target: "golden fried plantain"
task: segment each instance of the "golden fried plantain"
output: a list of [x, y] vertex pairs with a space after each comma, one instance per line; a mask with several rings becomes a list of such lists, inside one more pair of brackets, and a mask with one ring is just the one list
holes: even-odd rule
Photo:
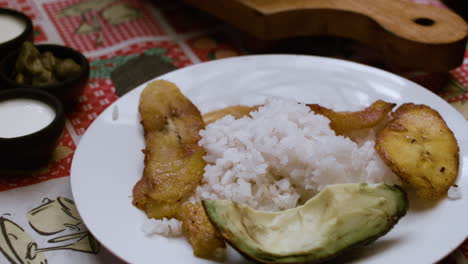
[[222, 237], [210, 222], [201, 203], [191, 204], [193, 203], [185, 203], [182, 207], [178, 218], [182, 220], [182, 231], [187, 237], [194, 251], [194, 255], [198, 257], [219, 260], [224, 256], [224, 250], [226, 247], [225, 243]]
[[199, 131], [205, 127], [200, 112], [179, 90], [174, 84], [163, 80], [159, 80], [149, 84], [141, 94], [139, 109], [144, 130], [146, 147], [144, 151], [145, 155], [143, 176], [133, 188], [133, 204], [139, 208], [144, 210], [149, 218], [154, 218], [158, 219], [175, 217], [182, 221], [183, 231], [193, 248], [196, 256], [206, 258], [216, 258], [221, 254], [220, 249], [225, 248], [225, 243], [218, 235], [206, 216], [201, 204], [182, 204], [184, 199], [193, 193], [194, 189], [200, 184], [206, 163], [203, 159], [206, 151], [198, 145], [199, 137]]
[[143, 125], [146, 145], [144, 151], [145, 155], [143, 176], [133, 188], [133, 204], [139, 208], [145, 210], [148, 217], [159, 219], [164, 217], [171, 218], [178, 212], [182, 199], [192, 194], [193, 190], [198, 186], [203, 176], [206, 163], [203, 159], [206, 151], [198, 145], [199, 137], [199, 131], [205, 127], [200, 112], [179, 90], [174, 84], [163, 80], [158, 80], [147, 85], [141, 95], [139, 109]]
[[375, 149], [386, 164], [403, 180], [409, 183], [416, 191], [419, 196], [424, 199], [431, 200], [438, 199], [446, 195], [448, 190], [454, 183], [458, 174], [459, 164], [459, 149], [457, 141], [454, 135], [438, 112], [425, 105], [417, 105], [410, 103], [406, 103], [399, 107], [392, 115], [394, 119], [387, 124], [384, 129], [377, 134]]
[[228, 115], [231, 115], [236, 119], [240, 118], [247, 115], [252, 111], [256, 110], [261, 106], [252, 106], [252, 107], [240, 105], [235, 105], [237, 106], [232, 106], [217, 110], [209, 112], [203, 115], [203, 121], [204, 119], [206, 125], [210, 124]]
[[314, 113], [322, 115], [326, 117], [330, 120], [330, 128], [334, 130], [338, 135], [342, 135], [355, 130], [363, 129], [367, 128], [371, 128], [375, 126], [381, 121], [385, 119], [390, 111], [394, 108], [396, 104], [386, 102], [381, 100], [378, 100], [363, 110], [354, 112], [337, 112], [317, 104], [308, 104], [309, 107]]

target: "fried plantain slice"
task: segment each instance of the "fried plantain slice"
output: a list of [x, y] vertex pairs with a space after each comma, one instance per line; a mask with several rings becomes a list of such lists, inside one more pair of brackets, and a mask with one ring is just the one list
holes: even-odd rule
[[204, 119], [206, 125], [210, 124], [228, 115], [231, 115], [236, 119], [240, 118], [247, 115], [252, 111], [256, 110], [261, 106], [259, 105], [250, 107], [248, 106], [240, 105], [236, 105], [209, 112], [203, 115], [203, 121]]
[[199, 137], [199, 131], [205, 127], [200, 112], [179, 90], [174, 84], [163, 80], [159, 80], [149, 84], [141, 94], [139, 107], [145, 138], [145, 165], [143, 176], [133, 188], [133, 204], [139, 208], [144, 210], [148, 217], [158, 219], [175, 217], [183, 222], [183, 231], [193, 248], [196, 256], [206, 258], [216, 258], [222, 255], [221, 249], [225, 248], [225, 243], [219, 236], [207, 218], [201, 205], [189, 203], [182, 205], [184, 199], [193, 193], [194, 189], [200, 184], [206, 163], [203, 159], [206, 151], [198, 145]]
[[381, 121], [385, 119], [390, 111], [394, 108], [396, 104], [386, 102], [382, 100], [378, 100], [363, 110], [359, 111], [351, 112], [337, 112], [328, 108], [321, 106], [317, 104], [308, 104], [309, 107], [314, 113], [322, 115], [326, 117], [330, 120], [330, 128], [334, 130], [338, 135], [342, 135], [355, 130], [363, 129], [367, 128], [371, 128], [375, 126]]
[[438, 112], [425, 105], [417, 105], [410, 103], [406, 103], [401, 106], [392, 114], [393, 120], [388, 123], [384, 129], [377, 134], [375, 149], [386, 164], [403, 180], [409, 183], [416, 191], [419, 196], [424, 199], [431, 200], [438, 199], [446, 195], [447, 191], [454, 183], [458, 174], [459, 164], [459, 147], [456, 139], [454, 135]]
[[213, 227], [206, 214], [201, 203], [191, 204], [193, 203], [187, 203], [182, 206], [178, 217], [182, 220], [182, 231], [187, 237], [194, 251], [194, 255], [198, 257], [211, 259], [220, 260], [224, 257], [224, 250], [226, 247], [224, 240], [217, 230]]
[[201, 181], [206, 163], [203, 159], [206, 151], [198, 145], [199, 137], [199, 131], [205, 127], [200, 112], [179, 90], [173, 83], [162, 80], [157, 80], [147, 85], [141, 95], [139, 107], [145, 138], [145, 153], [143, 177], [135, 184], [133, 191], [133, 204], [146, 212], [148, 217], [159, 219], [164, 217], [171, 218], [178, 212], [182, 199], [191, 194]]

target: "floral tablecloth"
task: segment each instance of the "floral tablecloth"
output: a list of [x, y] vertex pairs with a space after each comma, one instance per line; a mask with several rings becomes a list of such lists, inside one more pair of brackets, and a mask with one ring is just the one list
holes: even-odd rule
[[[20, 10], [33, 18], [35, 42], [63, 44], [79, 50], [88, 57], [92, 69], [90, 79], [84, 93], [79, 99], [79, 109], [68, 115], [65, 132], [50, 164], [29, 177], [9, 176], [0, 178], [0, 263], [122, 263], [92, 237], [83, 224], [76, 210], [71, 193], [69, 175], [74, 152], [83, 134], [96, 117], [108, 106], [118, 98], [112, 76], [114, 70], [143, 54], [157, 56], [177, 67], [182, 67], [206, 61], [245, 54], [234, 30], [221, 22], [174, 0], [0, 0], [0, 6]], [[465, 64], [451, 71], [449, 80], [438, 94], [468, 118], [468, 50], [465, 54]], [[329, 39], [322, 46], [318, 45], [314, 53], [357, 61], [373, 65], [379, 60], [364, 48], [352, 42], [331, 40], [334, 44], [330, 50]], [[417, 72], [405, 73], [401, 74], [428, 87], [441, 84], [439, 79], [430, 74]], [[442, 263], [468, 263], [468, 240], [461, 247], [445, 259]], [[413, 0], [419, 3], [445, 7], [435, 0]]]

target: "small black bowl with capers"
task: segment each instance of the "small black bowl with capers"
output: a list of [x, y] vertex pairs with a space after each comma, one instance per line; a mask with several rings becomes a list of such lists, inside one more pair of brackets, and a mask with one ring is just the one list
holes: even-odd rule
[[71, 48], [65, 46], [50, 44], [46, 44], [34, 45], [29, 42], [24, 42], [21, 48], [10, 53], [0, 61], [0, 89], [25, 88], [43, 90], [57, 97], [63, 103], [64, 107], [67, 111], [72, 111], [77, 104], [78, 98], [83, 92], [88, 81], [90, 70], [89, 63], [85, 56], [79, 52]]

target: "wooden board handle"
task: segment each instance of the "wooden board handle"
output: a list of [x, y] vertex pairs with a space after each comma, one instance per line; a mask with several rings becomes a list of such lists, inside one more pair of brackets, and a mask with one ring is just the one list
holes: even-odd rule
[[243, 31], [261, 40], [275, 40], [298, 36], [306, 36], [329, 35], [355, 39], [379, 50], [387, 62], [404, 68], [431, 71], [444, 72], [459, 66], [463, 60], [468, 30], [467, 25], [463, 19], [447, 9], [412, 3], [405, 0], [187, 0], [185, 1], [220, 18], [236, 26]]

